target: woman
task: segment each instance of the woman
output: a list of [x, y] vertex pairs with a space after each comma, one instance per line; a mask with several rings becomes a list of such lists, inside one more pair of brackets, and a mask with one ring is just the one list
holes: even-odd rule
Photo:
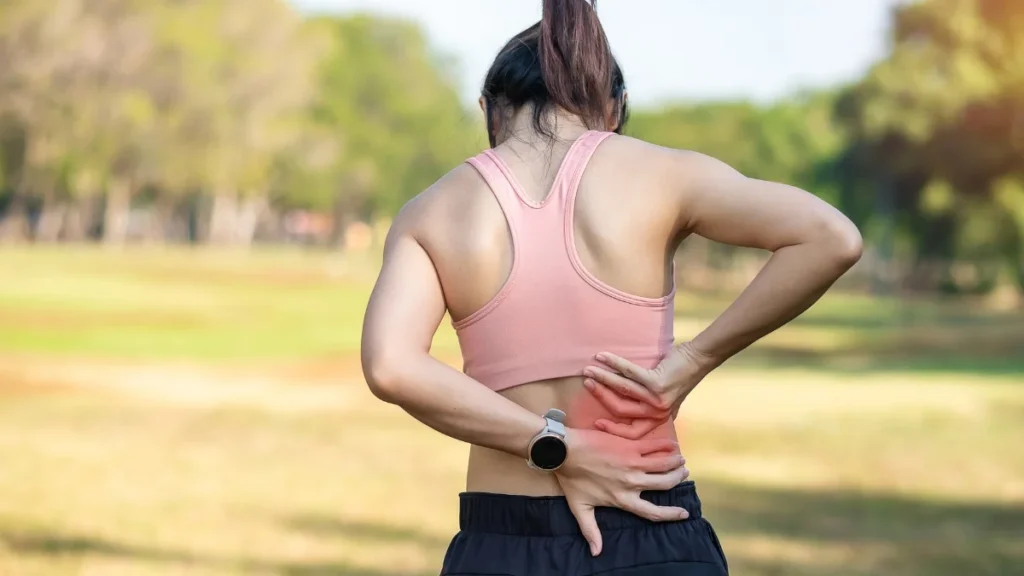
[[[810, 194], [788, 186], [749, 179], [716, 160], [696, 153], [668, 149], [619, 135], [627, 114], [625, 85], [593, 6], [584, 0], [545, 0], [542, 21], [509, 41], [485, 78], [482, 102], [492, 148], [457, 168], [403, 207], [386, 240], [384, 264], [366, 313], [362, 348], [364, 372], [373, 392], [444, 434], [471, 444], [466, 492], [461, 495], [460, 530], [446, 554], [442, 575], [725, 575], [726, 561], [710, 524], [702, 518], [699, 501], [679, 451], [672, 422], [683, 399], [714, 367], [796, 316], [818, 299], [861, 255], [861, 235], [843, 215]], [[682, 240], [693, 233], [725, 244], [773, 250], [773, 257], [735, 303], [693, 341], [673, 346], [673, 256]], [[465, 362], [463, 373], [429, 356], [430, 343], [447, 310], [454, 322]]]

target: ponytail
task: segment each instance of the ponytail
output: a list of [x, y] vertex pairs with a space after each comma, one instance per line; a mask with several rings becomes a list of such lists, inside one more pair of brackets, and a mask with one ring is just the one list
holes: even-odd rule
[[[507, 122], [513, 113], [528, 105], [532, 106], [534, 130], [545, 136], [553, 137], [554, 133], [544, 113], [556, 106], [578, 117], [589, 129], [621, 132], [628, 116], [623, 73], [610, 50], [607, 38], [597, 15], [594, 0], [543, 0], [543, 16], [541, 21], [512, 38], [498, 54], [485, 79], [482, 94], [487, 106], [487, 126], [492, 147], [509, 134]], [[618, 110], [609, 109], [610, 105], [619, 106]]]
[[614, 62], [606, 35], [596, 12], [596, 0], [543, 0], [543, 17], [540, 24], [539, 50], [541, 73], [552, 103], [580, 117], [589, 128], [598, 128], [606, 122], [609, 111], [607, 107], [612, 88]]

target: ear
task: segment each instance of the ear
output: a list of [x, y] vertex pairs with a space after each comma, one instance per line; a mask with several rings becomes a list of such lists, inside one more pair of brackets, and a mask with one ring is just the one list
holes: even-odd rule
[[623, 128], [623, 124], [625, 120], [623, 111], [628, 101], [628, 93], [624, 91], [621, 99], [615, 100], [612, 101], [606, 125], [610, 127], [608, 131], [618, 132]]
[[486, 117], [487, 112], [487, 108], [486, 99], [482, 96], [481, 95], [478, 101], [478, 104], [481, 110], [484, 114]]

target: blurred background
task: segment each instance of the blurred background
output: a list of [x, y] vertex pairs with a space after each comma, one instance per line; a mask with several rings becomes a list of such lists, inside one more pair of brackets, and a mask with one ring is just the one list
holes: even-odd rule
[[[486, 0], [4, 0], [0, 5], [0, 575], [144, 575], [423, 576], [435, 574], [454, 531], [467, 449], [369, 395], [358, 362], [360, 324], [390, 217], [409, 199], [487, 143], [475, 100], [485, 70], [506, 39], [539, 19], [541, 2]], [[635, 111], [629, 133], [660, 144], [711, 153], [752, 177], [794, 183], [838, 206], [860, 226], [867, 243], [865, 258], [818, 306], [713, 374], [688, 400], [679, 422], [684, 452], [737, 575], [1024, 575], [1024, 66], [1024, 4], [1016, 0], [686, 0], [604, 0], [598, 7], [625, 70]], [[692, 239], [678, 254], [677, 337], [685, 340], [707, 325], [755, 274], [767, 255]], [[436, 339], [434, 354], [460, 367], [454, 334], [446, 322]]]

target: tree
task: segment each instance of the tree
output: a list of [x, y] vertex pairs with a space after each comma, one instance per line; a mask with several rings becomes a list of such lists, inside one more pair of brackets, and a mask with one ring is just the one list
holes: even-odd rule
[[[959, 290], [947, 264], [958, 258], [972, 258], [984, 282], [974, 282], [971, 289], [986, 290], [994, 286], [998, 270], [991, 260], [1001, 258], [1024, 289], [1019, 228], [1013, 215], [1017, 208], [1007, 204], [1015, 194], [997, 194], [998, 183], [1024, 174], [1024, 4], [1003, 0], [933, 0], [902, 6], [894, 12], [893, 53], [873, 68], [866, 78], [843, 96], [837, 109], [854, 143], [842, 158], [848, 184], [846, 198], [853, 205], [864, 183], [892, 197], [881, 204], [891, 206], [892, 212], [858, 210], [867, 222], [882, 215], [906, 231], [906, 247], [914, 256], [916, 272], [910, 284], [946, 283], [951, 289]], [[977, 234], [987, 220], [991, 235]]]
[[429, 47], [420, 29], [410, 22], [362, 16], [344, 18], [322, 17], [309, 22], [310, 30], [328, 43], [327, 55], [320, 64], [318, 96], [309, 110], [309, 127], [318, 142], [316, 154], [322, 157], [337, 149], [334, 162], [319, 162], [320, 169], [306, 172], [305, 182], [312, 185], [295, 200], [310, 206], [332, 207], [335, 214], [335, 239], [340, 241], [342, 228], [352, 219], [392, 215], [409, 199], [478, 149], [484, 135], [459, 102], [454, 80]]
[[163, 166], [161, 180], [180, 192], [195, 187], [209, 192], [209, 209], [201, 227], [203, 238], [216, 243], [247, 243], [251, 241], [259, 213], [266, 207], [274, 181], [278, 155], [299, 139], [300, 117], [313, 92], [314, 46], [305, 40], [300, 17], [282, 0], [193, 0], [165, 5], [160, 28], [165, 48], [165, 60], [179, 84], [176, 96], [164, 104], [174, 122], [170, 124]]
[[634, 115], [628, 127], [630, 134], [657, 144], [704, 153], [723, 161], [749, 177], [788, 183], [802, 187], [824, 196], [834, 196], [834, 183], [818, 167], [838, 154], [844, 146], [843, 136], [833, 119], [833, 93], [824, 92], [807, 94], [769, 106], [760, 107], [747, 102], [682, 105], [655, 111], [642, 111]]

